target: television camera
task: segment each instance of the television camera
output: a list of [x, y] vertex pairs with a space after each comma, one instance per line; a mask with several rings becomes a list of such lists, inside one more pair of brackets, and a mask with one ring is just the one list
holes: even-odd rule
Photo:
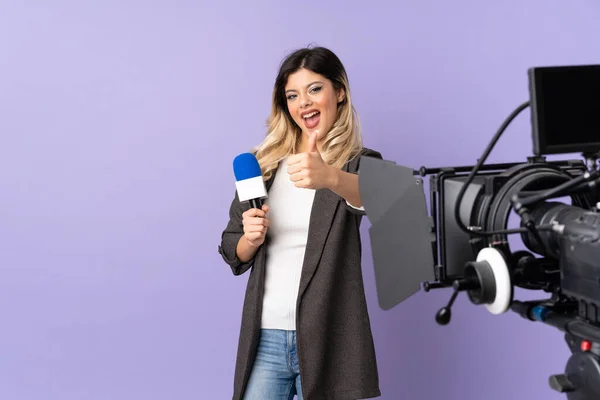
[[[441, 288], [453, 288], [449, 303], [440, 309], [435, 318], [440, 325], [449, 324], [451, 317], [451, 308], [458, 294], [465, 291], [471, 303], [484, 306], [492, 314], [501, 314], [511, 310], [528, 320], [542, 322], [563, 331], [571, 353], [564, 373], [549, 377], [550, 388], [566, 394], [569, 400], [600, 399], [600, 218], [597, 185], [600, 181], [600, 65], [537, 67], [528, 69], [529, 100], [515, 109], [500, 127], [475, 165], [412, 169], [389, 161], [365, 157], [361, 159], [359, 186], [366, 213], [371, 223], [369, 233], [372, 250], [378, 299], [381, 309], [391, 309], [420, 290], [428, 291]], [[533, 155], [519, 163], [485, 164], [486, 159], [508, 125], [529, 106], [531, 114]], [[515, 300], [514, 287], [545, 292], [545, 298], [533, 301]], [[547, 156], [578, 152], [583, 158], [549, 162]], [[519, 234], [526, 249], [514, 249], [508, 239]], [[428, 214], [423, 179], [429, 175], [429, 210]], [[508, 228], [511, 215], [519, 221], [518, 227]]]

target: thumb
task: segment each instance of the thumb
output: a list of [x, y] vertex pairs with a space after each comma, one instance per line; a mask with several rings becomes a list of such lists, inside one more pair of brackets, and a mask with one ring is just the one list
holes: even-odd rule
[[318, 152], [317, 145], [317, 143], [318, 131], [315, 131], [310, 134], [310, 135], [308, 143], [308, 148], [309, 152]]

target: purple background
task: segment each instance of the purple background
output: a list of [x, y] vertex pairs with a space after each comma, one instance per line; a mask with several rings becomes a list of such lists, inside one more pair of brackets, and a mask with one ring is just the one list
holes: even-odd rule
[[[2, 1], [0, 11], [0, 398], [14, 400], [229, 399], [246, 276], [234, 278], [216, 251], [234, 189], [230, 160], [262, 139], [277, 65], [288, 51], [314, 42], [332, 48], [341, 58], [349, 71], [354, 100], [363, 122], [365, 145], [381, 151], [386, 158], [415, 167], [474, 163], [503, 119], [527, 97], [526, 68], [535, 65], [594, 63], [600, 61], [600, 6], [597, 1], [394, 1], [264, 2], [122, 1]], [[547, 376], [562, 371], [569, 355], [561, 333], [553, 328], [526, 322], [513, 314], [494, 316], [459, 297], [451, 326], [437, 327], [433, 314], [449, 299], [450, 291], [416, 296], [389, 312], [378, 309], [365, 221], [364, 273], [379, 362], [383, 399], [505, 400], [564, 399], [548, 389]], [[507, 131], [488, 161], [521, 161], [530, 153], [531, 143], [527, 110]]]

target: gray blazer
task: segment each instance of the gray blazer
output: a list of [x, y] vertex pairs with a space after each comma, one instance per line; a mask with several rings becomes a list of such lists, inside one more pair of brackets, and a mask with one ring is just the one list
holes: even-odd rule
[[[364, 212], [348, 206], [343, 199], [328, 189], [316, 190], [309, 225], [309, 233], [301, 277], [297, 305], [296, 339], [304, 400], [352, 400], [379, 397], [381, 393], [374, 346], [363, 286], [361, 263], [361, 241], [359, 228]], [[265, 244], [258, 249], [255, 258], [244, 264], [234, 255], [238, 241], [243, 234], [242, 214], [249, 206], [240, 203], [236, 193], [230, 207], [230, 219], [223, 233], [218, 250], [235, 275], [240, 275], [250, 270], [244, 302], [234, 379], [233, 400], [241, 400], [251, 371], [260, 333], [265, 270]], [[343, 170], [357, 174], [361, 156], [381, 157], [381, 153], [365, 148], [359, 155], [345, 165]], [[265, 183], [268, 191], [273, 181], [274, 176]]]

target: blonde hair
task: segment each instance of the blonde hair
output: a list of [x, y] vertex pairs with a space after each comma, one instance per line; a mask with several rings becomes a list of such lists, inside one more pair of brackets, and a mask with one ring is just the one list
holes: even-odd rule
[[253, 149], [260, 165], [264, 179], [269, 180], [281, 160], [297, 152], [301, 138], [301, 130], [293, 120], [288, 110], [285, 93], [285, 85], [290, 74], [302, 68], [306, 68], [325, 77], [331, 81], [335, 90], [344, 90], [344, 98], [338, 103], [337, 112], [337, 118], [330, 131], [324, 135], [321, 145], [321, 154], [325, 162], [332, 167], [341, 168], [349, 161], [359, 154], [362, 149], [362, 142], [359, 117], [352, 103], [348, 78], [342, 63], [334, 53], [323, 47], [299, 49], [286, 58], [282, 63], [273, 89], [271, 110], [267, 120], [267, 132], [263, 141]]

